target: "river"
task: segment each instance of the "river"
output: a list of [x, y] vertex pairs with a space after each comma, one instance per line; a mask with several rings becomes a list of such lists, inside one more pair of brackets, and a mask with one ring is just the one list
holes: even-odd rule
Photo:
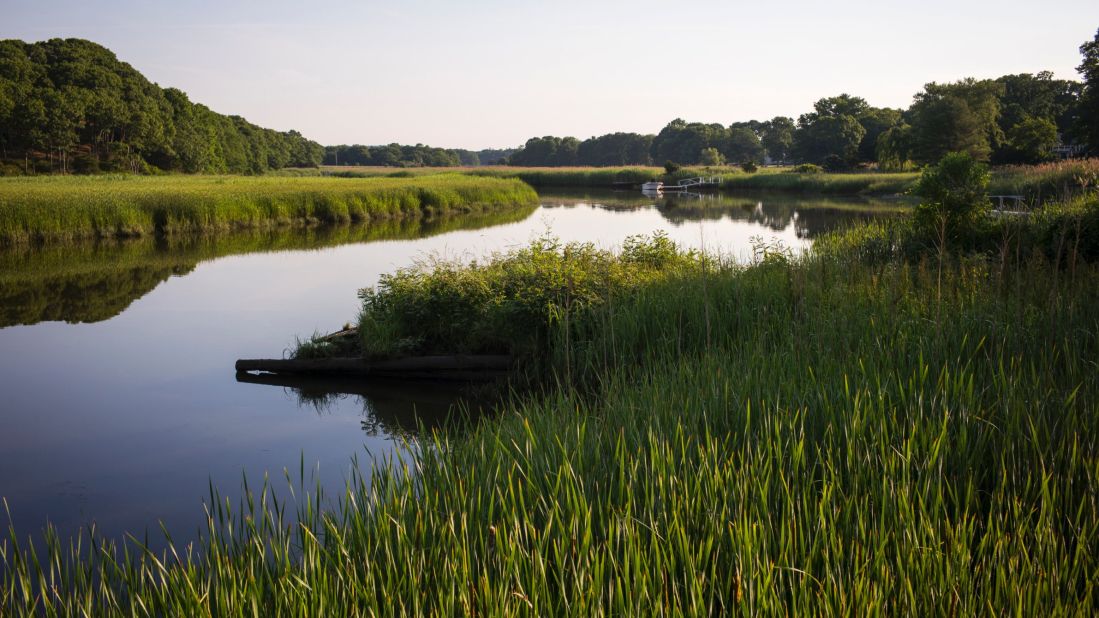
[[276, 488], [285, 486], [285, 474], [339, 492], [354, 466], [365, 472], [371, 459], [395, 455], [415, 438], [420, 422], [429, 428], [443, 419], [456, 395], [452, 389], [422, 384], [319, 385], [307, 391], [238, 382], [232, 367], [236, 358], [282, 357], [298, 337], [336, 330], [358, 314], [357, 289], [375, 284], [381, 274], [437, 256], [470, 260], [518, 246], [544, 234], [613, 248], [628, 236], [662, 230], [681, 246], [706, 249], [732, 259], [751, 260], [753, 243], [781, 244], [795, 251], [808, 247], [817, 234], [852, 221], [896, 213], [897, 202], [826, 198], [794, 198], [762, 194], [692, 198], [647, 198], [629, 192], [543, 193], [540, 206], [473, 219], [432, 222], [392, 222], [369, 229], [291, 229], [218, 237], [134, 241], [15, 249], [0, 253], [0, 486], [19, 534], [35, 536], [50, 522], [66, 537], [94, 521], [99, 533], [118, 539], [125, 532], [159, 538], [160, 521], [179, 539], [193, 538], [202, 526], [211, 484], [235, 501], [246, 475], [253, 487], [269, 474]]

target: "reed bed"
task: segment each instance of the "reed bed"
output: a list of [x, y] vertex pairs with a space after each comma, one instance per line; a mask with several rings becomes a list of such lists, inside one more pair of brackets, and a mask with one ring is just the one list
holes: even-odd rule
[[[633, 285], [591, 286], [605, 302], [569, 305], [586, 270], [561, 269], [565, 246], [543, 272], [564, 275], [544, 298], [548, 381], [538, 395], [514, 395], [497, 416], [459, 437], [437, 434], [402, 460], [379, 463], [366, 481], [353, 477], [342, 495], [328, 497], [287, 476], [288, 489], [247, 488], [239, 505], [210, 490], [208, 531], [199, 542], [153, 554], [134, 541], [120, 545], [89, 535], [67, 541], [50, 534], [36, 552], [13, 529], [0, 547], [0, 606], [6, 614], [90, 615], [731, 615], [1095, 615], [1099, 571], [1099, 265], [1048, 260], [1045, 251], [1022, 247], [1006, 269], [983, 251], [884, 262], [839, 249], [797, 257], [761, 242], [749, 267], [679, 253]], [[424, 274], [422, 289], [474, 289], [493, 278], [470, 274], [455, 288]], [[505, 279], [524, 284], [546, 280], [518, 267]]]
[[777, 173], [732, 175], [724, 178], [721, 188], [731, 190], [762, 190], [809, 194], [858, 195], [889, 195], [902, 194], [912, 187], [919, 175], [918, 173], [881, 173], [873, 172], [851, 173], [797, 173], [790, 170]]
[[1099, 188], [1099, 159], [1089, 159], [1069, 160], [1029, 166], [1025, 165], [1000, 167], [993, 171], [990, 189], [991, 194], [1006, 195], [1021, 195], [1029, 204], [1036, 205], [1053, 201], [1066, 201]]
[[536, 204], [537, 196], [529, 186], [512, 179], [475, 178], [451, 173], [415, 178], [348, 179], [312, 177], [225, 177], [197, 176], [128, 177], [60, 177], [0, 179], [0, 244], [216, 231], [245, 228], [297, 224], [358, 222], [374, 219], [428, 216]]

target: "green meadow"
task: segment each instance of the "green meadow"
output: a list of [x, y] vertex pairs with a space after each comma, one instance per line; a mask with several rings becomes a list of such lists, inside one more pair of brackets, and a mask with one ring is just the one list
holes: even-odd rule
[[25, 177], [0, 179], [0, 244], [218, 231], [269, 226], [359, 222], [380, 219], [478, 212], [499, 208], [536, 204], [537, 196], [530, 187], [514, 179], [477, 178], [449, 173], [417, 178], [381, 178], [353, 179], [320, 177], [152, 176]]

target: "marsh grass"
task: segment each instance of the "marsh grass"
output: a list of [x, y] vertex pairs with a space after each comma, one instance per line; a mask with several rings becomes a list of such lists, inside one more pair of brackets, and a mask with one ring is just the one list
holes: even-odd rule
[[1030, 166], [1007, 166], [993, 170], [990, 193], [998, 195], [1021, 195], [1030, 205], [1039, 205], [1047, 202], [1068, 201], [1095, 190], [1099, 185], [1099, 159], [1081, 159], [1055, 162]]
[[370, 220], [475, 212], [537, 203], [537, 196], [529, 186], [512, 179], [475, 178], [452, 173], [421, 177], [352, 179], [309, 177], [225, 177], [205, 176], [109, 177], [41, 177], [0, 179], [0, 244], [200, 232], [299, 224], [360, 222]]
[[1099, 366], [1099, 267], [1083, 261], [1073, 271], [1035, 248], [1002, 269], [992, 253], [958, 251], [941, 267], [931, 259], [865, 260], [855, 253], [825, 252], [800, 257], [765, 249], [750, 266], [707, 260], [703, 269], [675, 269], [639, 280], [606, 302], [547, 321], [548, 383], [534, 396], [515, 394], [499, 415], [457, 439], [440, 432], [405, 459], [382, 464], [330, 499], [293, 482], [277, 496], [264, 484], [233, 505], [211, 490], [209, 529], [201, 542], [155, 554], [133, 542], [116, 546], [90, 535], [66, 542], [48, 534], [45, 550], [33, 552], [14, 530], [0, 547], [0, 605], [8, 614], [183, 615], [654, 615], [1095, 615], [1099, 582]]

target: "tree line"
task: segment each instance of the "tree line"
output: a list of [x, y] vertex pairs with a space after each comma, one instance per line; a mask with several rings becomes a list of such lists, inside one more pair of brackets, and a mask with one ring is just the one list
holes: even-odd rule
[[772, 161], [816, 163], [835, 170], [873, 163], [884, 169], [898, 170], [937, 161], [948, 152], [966, 152], [976, 160], [997, 163], [1036, 163], [1054, 157], [1053, 148], [1061, 144], [1069, 154], [1099, 154], [1099, 32], [1094, 40], [1080, 47], [1084, 62], [1078, 67], [1083, 82], [1055, 79], [1051, 72], [1006, 75], [996, 79], [966, 79], [951, 83], [929, 83], [915, 96], [909, 109], [876, 108], [860, 97], [845, 94], [819, 99], [810, 110], [796, 119], [781, 116], [726, 125], [672, 120], [658, 134], [614, 133], [581, 141], [573, 137], [533, 137], [507, 163], [525, 166], [589, 166], [652, 165], [667, 162], [694, 165]]
[[365, 166], [424, 167], [476, 166], [502, 164], [510, 157], [517, 149], [487, 149], [476, 151], [461, 149], [447, 149], [416, 144], [412, 146], [394, 143], [386, 145], [368, 146], [359, 144], [328, 146], [324, 148], [323, 165]]
[[238, 116], [225, 116], [192, 101], [179, 89], [159, 87], [101, 45], [82, 39], [53, 39], [29, 44], [19, 40], [0, 40], [0, 172], [27, 173], [116, 171], [256, 174], [278, 168], [317, 166], [322, 162], [324, 148], [295, 131], [281, 132], [257, 126]]

